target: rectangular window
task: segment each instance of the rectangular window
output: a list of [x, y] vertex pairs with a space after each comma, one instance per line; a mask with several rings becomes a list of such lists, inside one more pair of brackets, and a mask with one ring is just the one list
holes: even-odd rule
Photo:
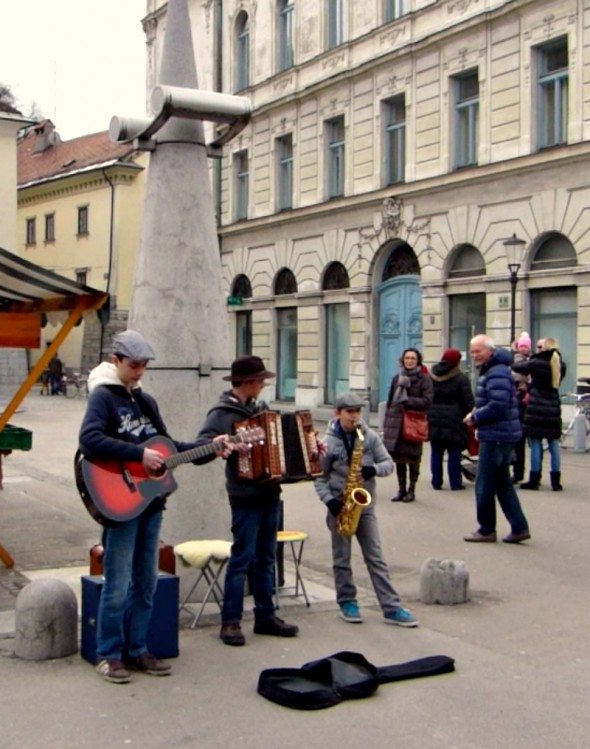
[[236, 65], [235, 70], [236, 91], [241, 91], [249, 86], [249, 67], [250, 63], [249, 56], [249, 26], [248, 17], [245, 12], [241, 12], [238, 17], [236, 29], [236, 57], [235, 61]]
[[89, 233], [88, 224], [88, 206], [78, 206], [77, 232], [78, 235], [86, 235]]
[[81, 269], [76, 269], [76, 281], [78, 284], [85, 285], [87, 284], [87, 277], [88, 269], [86, 268], [79, 268]]
[[248, 215], [249, 185], [248, 160], [248, 155], [246, 150], [238, 152], [234, 156], [234, 175], [235, 197], [235, 207], [234, 214], [235, 220], [239, 220], [246, 219]]
[[345, 138], [344, 117], [340, 116], [333, 119], [326, 121], [325, 126], [327, 149], [326, 159], [327, 163], [327, 198], [333, 198], [344, 196], [345, 161]]
[[26, 245], [36, 245], [36, 218], [27, 218], [26, 221]]
[[538, 149], [567, 143], [568, 107], [568, 51], [566, 39], [561, 39], [539, 47], [537, 51], [537, 111]]
[[460, 168], [477, 164], [478, 138], [478, 120], [479, 88], [477, 71], [472, 71], [453, 78], [454, 97], [454, 115], [455, 119], [454, 128], [455, 143], [454, 154], [454, 168]]
[[327, 0], [327, 48], [330, 49], [343, 43], [344, 39], [344, 0]]
[[277, 139], [277, 207], [279, 211], [293, 208], [293, 154], [292, 135], [288, 134]]
[[406, 128], [405, 115], [405, 95], [402, 94], [384, 102], [385, 142], [385, 181], [387, 185], [403, 182], [405, 178], [405, 132]]
[[385, 0], [385, 22], [390, 22], [401, 17], [409, 12], [409, 0]]
[[236, 356], [251, 355], [252, 351], [252, 315], [251, 311], [242, 311], [237, 313], [236, 314]]
[[45, 214], [45, 242], [55, 242], [55, 213]]
[[293, 37], [293, 18], [294, 4], [293, 0], [279, 0], [278, 37], [278, 66], [280, 71], [285, 70], [293, 66], [294, 62]]

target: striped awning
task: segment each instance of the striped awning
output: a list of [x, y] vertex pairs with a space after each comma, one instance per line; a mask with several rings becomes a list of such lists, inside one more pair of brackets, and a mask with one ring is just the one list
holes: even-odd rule
[[0, 247], [0, 313], [5, 312], [43, 312], [47, 313], [71, 310], [78, 306], [85, 297], [89, 308], [100, 306], [101, 300], [106, 301], [107, 293], [78, 283], [32, 263]]

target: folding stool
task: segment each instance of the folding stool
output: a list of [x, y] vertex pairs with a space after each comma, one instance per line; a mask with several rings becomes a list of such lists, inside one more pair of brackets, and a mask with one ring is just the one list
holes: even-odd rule
[[[306, 532], [301, 531], [279, 530], [277, 533], [277, 543], [288, 543], [290, 547], [295, 571], [295, 576], [294, 597], [300, 596], [299, 587], [300, 587], [308, 608], [310, 604], [305, 587], [300, 568], [303, 552], [304, 543], [308, 536]], [[279, 584], [279, 574], [278, 565], [275, 565], [275, 578], [276, 608], [279, 609], [279, 597], [280, 593]], [[296, 550], [296, 544], [299, 544]]]
[[[189, 628], [195, 628], [208, 602], [215, 600], [221, 612], [223, 597], [223, 591], [219, 582], [219, 578], [229, 559], [231, 551], [231, 542], [223, 540], [194, 540], [177, 544], [174, 548], [174, 552], [184, 566], [193, 567], [199, 571], [197, 578], [188, 593], [180, 604], [179, 611], [184, 609], [195, 616]], [[203, 578], [207, 584], [207, 588], [202, 599], [200, 607], [196, 615], [188, 605], [188, 601]]]

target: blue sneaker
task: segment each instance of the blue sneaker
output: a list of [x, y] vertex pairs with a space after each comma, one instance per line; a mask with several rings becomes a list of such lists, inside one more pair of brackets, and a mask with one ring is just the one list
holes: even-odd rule
[[419, 624], [418, 620], [413, 616], [411, 612], [406, 609], [400, 607], [391, 612], [384, 614], [384, 620], [386, 623], [405, 627], [417, 627]]
[[348, 601], [340, 604], [340, 617], [345, 621], [352, 623], [359, 623], [363, 621], [359, 608], [356, 602], [352, 601]]

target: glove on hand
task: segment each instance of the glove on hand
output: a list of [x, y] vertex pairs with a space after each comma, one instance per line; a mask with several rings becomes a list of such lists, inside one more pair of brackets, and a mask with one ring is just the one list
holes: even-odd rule
[[333, 498], [329, 500], [326, 504], [330, 512], [334, 517], [338, 516], [342, 508], [342, 501]]
[[365, 480], [368, 480], [372, 478], [376, 475], [376, 468], [373, 466], [362, 466], [361, 471], [362, 478]]

